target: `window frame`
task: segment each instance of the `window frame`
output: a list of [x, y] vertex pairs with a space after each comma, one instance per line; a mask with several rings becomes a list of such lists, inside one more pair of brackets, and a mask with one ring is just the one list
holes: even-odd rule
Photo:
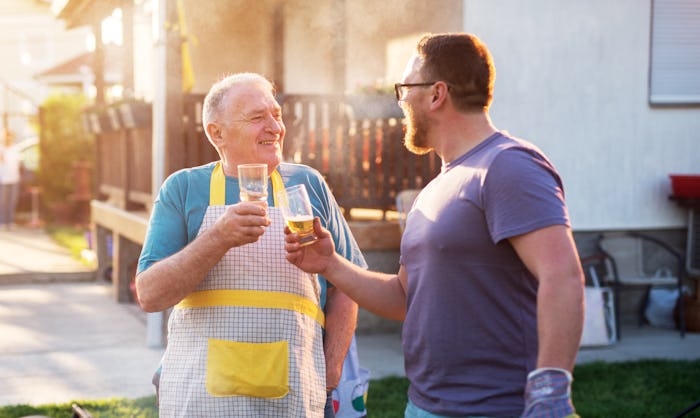
[[648, 103], [653, 106], [675, 105], [692, 106], [700, 106], [700, 3], [696, 0], [651, 0], [649, 56]]

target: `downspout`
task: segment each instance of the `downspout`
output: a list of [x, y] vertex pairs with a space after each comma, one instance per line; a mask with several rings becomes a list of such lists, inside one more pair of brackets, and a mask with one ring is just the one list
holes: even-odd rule
[[[154, 46], [156, 61], [154, 79], [155, 92], [152, 107], [152, 182], [151, 187], [153, 202], [164, 180], [165, 166], [165, 143], [166, 121], [165, 106], [167, 98], [167, 73], [166, 69], [167, 31], [167, 0], [157, 0], [157, 6], [153, 15], [153, 26], [157, 32]], [[147, 313], [146, 343], [148, 347], [155, 348], [163, 347], [165, 343], [164, 332], [164, 312]]]

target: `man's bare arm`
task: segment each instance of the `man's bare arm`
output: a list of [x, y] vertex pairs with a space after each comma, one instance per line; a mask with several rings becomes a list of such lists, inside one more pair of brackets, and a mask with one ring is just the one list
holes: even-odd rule
[[399, 269], [399, 274], [393, 275], [362, 269], [339, 255], [334, 250], [334, 245], [329, 232], [321, 226], [319, 220], [315, 219], [314, 224], [315, 232], [319, 240], [313, 244], [303, 247], [299, 245], [297, 234], [292, 233], [286, 228], [285, 248], [288, 252], [287, 259], [293, 264], [305, 271], [322, 275], [362, 307], [373, 313], [386, 318], [397, 320], [403, 320], [406, 312], [406, 275], [403, 268]]
[[165, 259], [159, 261], [137, 275], [136, 280], [137, 291], [141, 307], [148, 312], [158, 312], [173, 306], [194, 290], [206, 276], [211, 268], [216, 265], [230, 248], [257, 241], [264, 232], [270, 221], [266, 214], [265, 207], [250, 203], [245, 203], [230, 206], [213, 226], [199, 236], [180, 251]]
[[539, 282], [537, 298], [537, 309], [539, 348], [537, 367], [552, 367], [573, 370], [579, 347], [583, 324], [583, 293], [584, 279], [578, 255], [570, 229], [564, 226], [552, 226], [509, 239], [522, 261]]
[[357, 321], [357, 304], [341, 291], [333, 287], [329, 287], [327, 292], [326, 301], [325, 329], [324, 342], [324, 353], [326, 361], [326, 386], [327, 390], [334, 389], [338, 384], [341, 375], [343, 364], [355, 330]]

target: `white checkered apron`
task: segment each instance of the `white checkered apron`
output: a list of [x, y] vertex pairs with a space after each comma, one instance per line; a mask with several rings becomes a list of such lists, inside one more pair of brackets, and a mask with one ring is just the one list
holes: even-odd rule
[[[318, 320], [298, 309], [282, 309], [275, 307], [235, 306], [237, 304], [219, 303], [214, 306], [176, 307], [170, 316], [168, 342], [162, 365], [159, 408], [161, 417], [322, 417], [326, 398], [325, 385], [325, 363], [323, 354], [322, 327]], [[300, 297], [318, 307], [320, 298], [320, 289], [316, 276], [305, 273], [285, 260], [283, 219], [279, 209], [272, 207], [267, 210], [272, 222], [258, 242], [231, 249], [211, 271], [195, 292], [242, 290], [264, 295], [271, 291], [278, 296]], [[229, 393], [211, 393], [208, 374], [217, 374], [219, 380], [238, 379], [240, 374], [255, 373], [258, 366], [272, 370], [278, 375], [281, 369], [264, 358], [255, 357], [256, 347], [285, 340], [288, 345], [288, 392], [269, 396]], [[226, 368], [227, 362], [210, 363], [212, 342], [224, 341], [224, 344], [251, 343], [253, 357], [245, 357], [236, 363], [245, 367]], [[210, 206], [205, 215], [200, 234], [212, 225], [225, 210], [225, 206]], [[258, 387], [264, 394], [270, 388]]]

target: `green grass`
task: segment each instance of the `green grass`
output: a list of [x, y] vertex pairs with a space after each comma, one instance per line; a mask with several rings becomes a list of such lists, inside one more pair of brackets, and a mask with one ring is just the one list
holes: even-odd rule
[[408, 379], [400, 377], [389, 377], [370, 381], [367, 397], [367, 409], [369, 417], [394, 418], [402, 418], [404, 415], [404, 411], [407, 401]]
[[[584, 418], [623, 418], [627, 417], [646, 418], [673, 417], [700, 399], [700, 360], [691, 361], [651, 360], [619, 363], [607, 363], [599, 362], [577, 366], [574, 374], [573, 399], [580, 416]], [[402, 418], [405, 406], [408, 383], [405, 378], [391, 377], [370, 381], [367, 403], [369, 418]], [[96, 418], [124, 417], [135, 418], [154, 418], [158, 416], [153, 396], [133, 400], [125, 399], [116, 399], [97, 401], [78, 401], [80, 405]], [[23, 405], [0, 407], [0, 418], [17, 418], [29, 415], [43, 415], [55, 418], [72, 418], [71, 402], [63, 404], [35, 406]], [[700, 408], [685, 416], [691, 418], [700, 418]]]
[[[692, 361], [673, 361], [650, 360], [615, 364], [608, 364], [599, 362], [576, 367], [574, 376], [573, 397], [578, 412], [583, 417], [673, 417], [700, 399], [700, 360]], [[700, 417], [700, 407], [686, 417]]]
[[[77, 402], [83, 409], [87, 411], [95, 418], [117, 417], [140, 418], [157, 418], [158, 416], [155, 400], [155, 396], [150, 396], [133, 400], [125, 399], [114, 399], [94, 401], [83, 401]], [[72, 405], [73, 402], [62, 404], [56, 404], [36, 406], [23, 405], [9, 406], [0, 408], [0, 418], [16, 418], [33, 415], [42, 415], [54, 418], [72, 418], [73, 414]]]
[[87, 264], [87, 263], [82, 257], [82, 251], [88, 248], [88, 243], [85, 236], [86, 230], [84, 229], [72, 226], [56, 225], [49, 225], [45, 228], [49, 236], [60, 245], [68, 249], [70, 252], [73, 258]]

